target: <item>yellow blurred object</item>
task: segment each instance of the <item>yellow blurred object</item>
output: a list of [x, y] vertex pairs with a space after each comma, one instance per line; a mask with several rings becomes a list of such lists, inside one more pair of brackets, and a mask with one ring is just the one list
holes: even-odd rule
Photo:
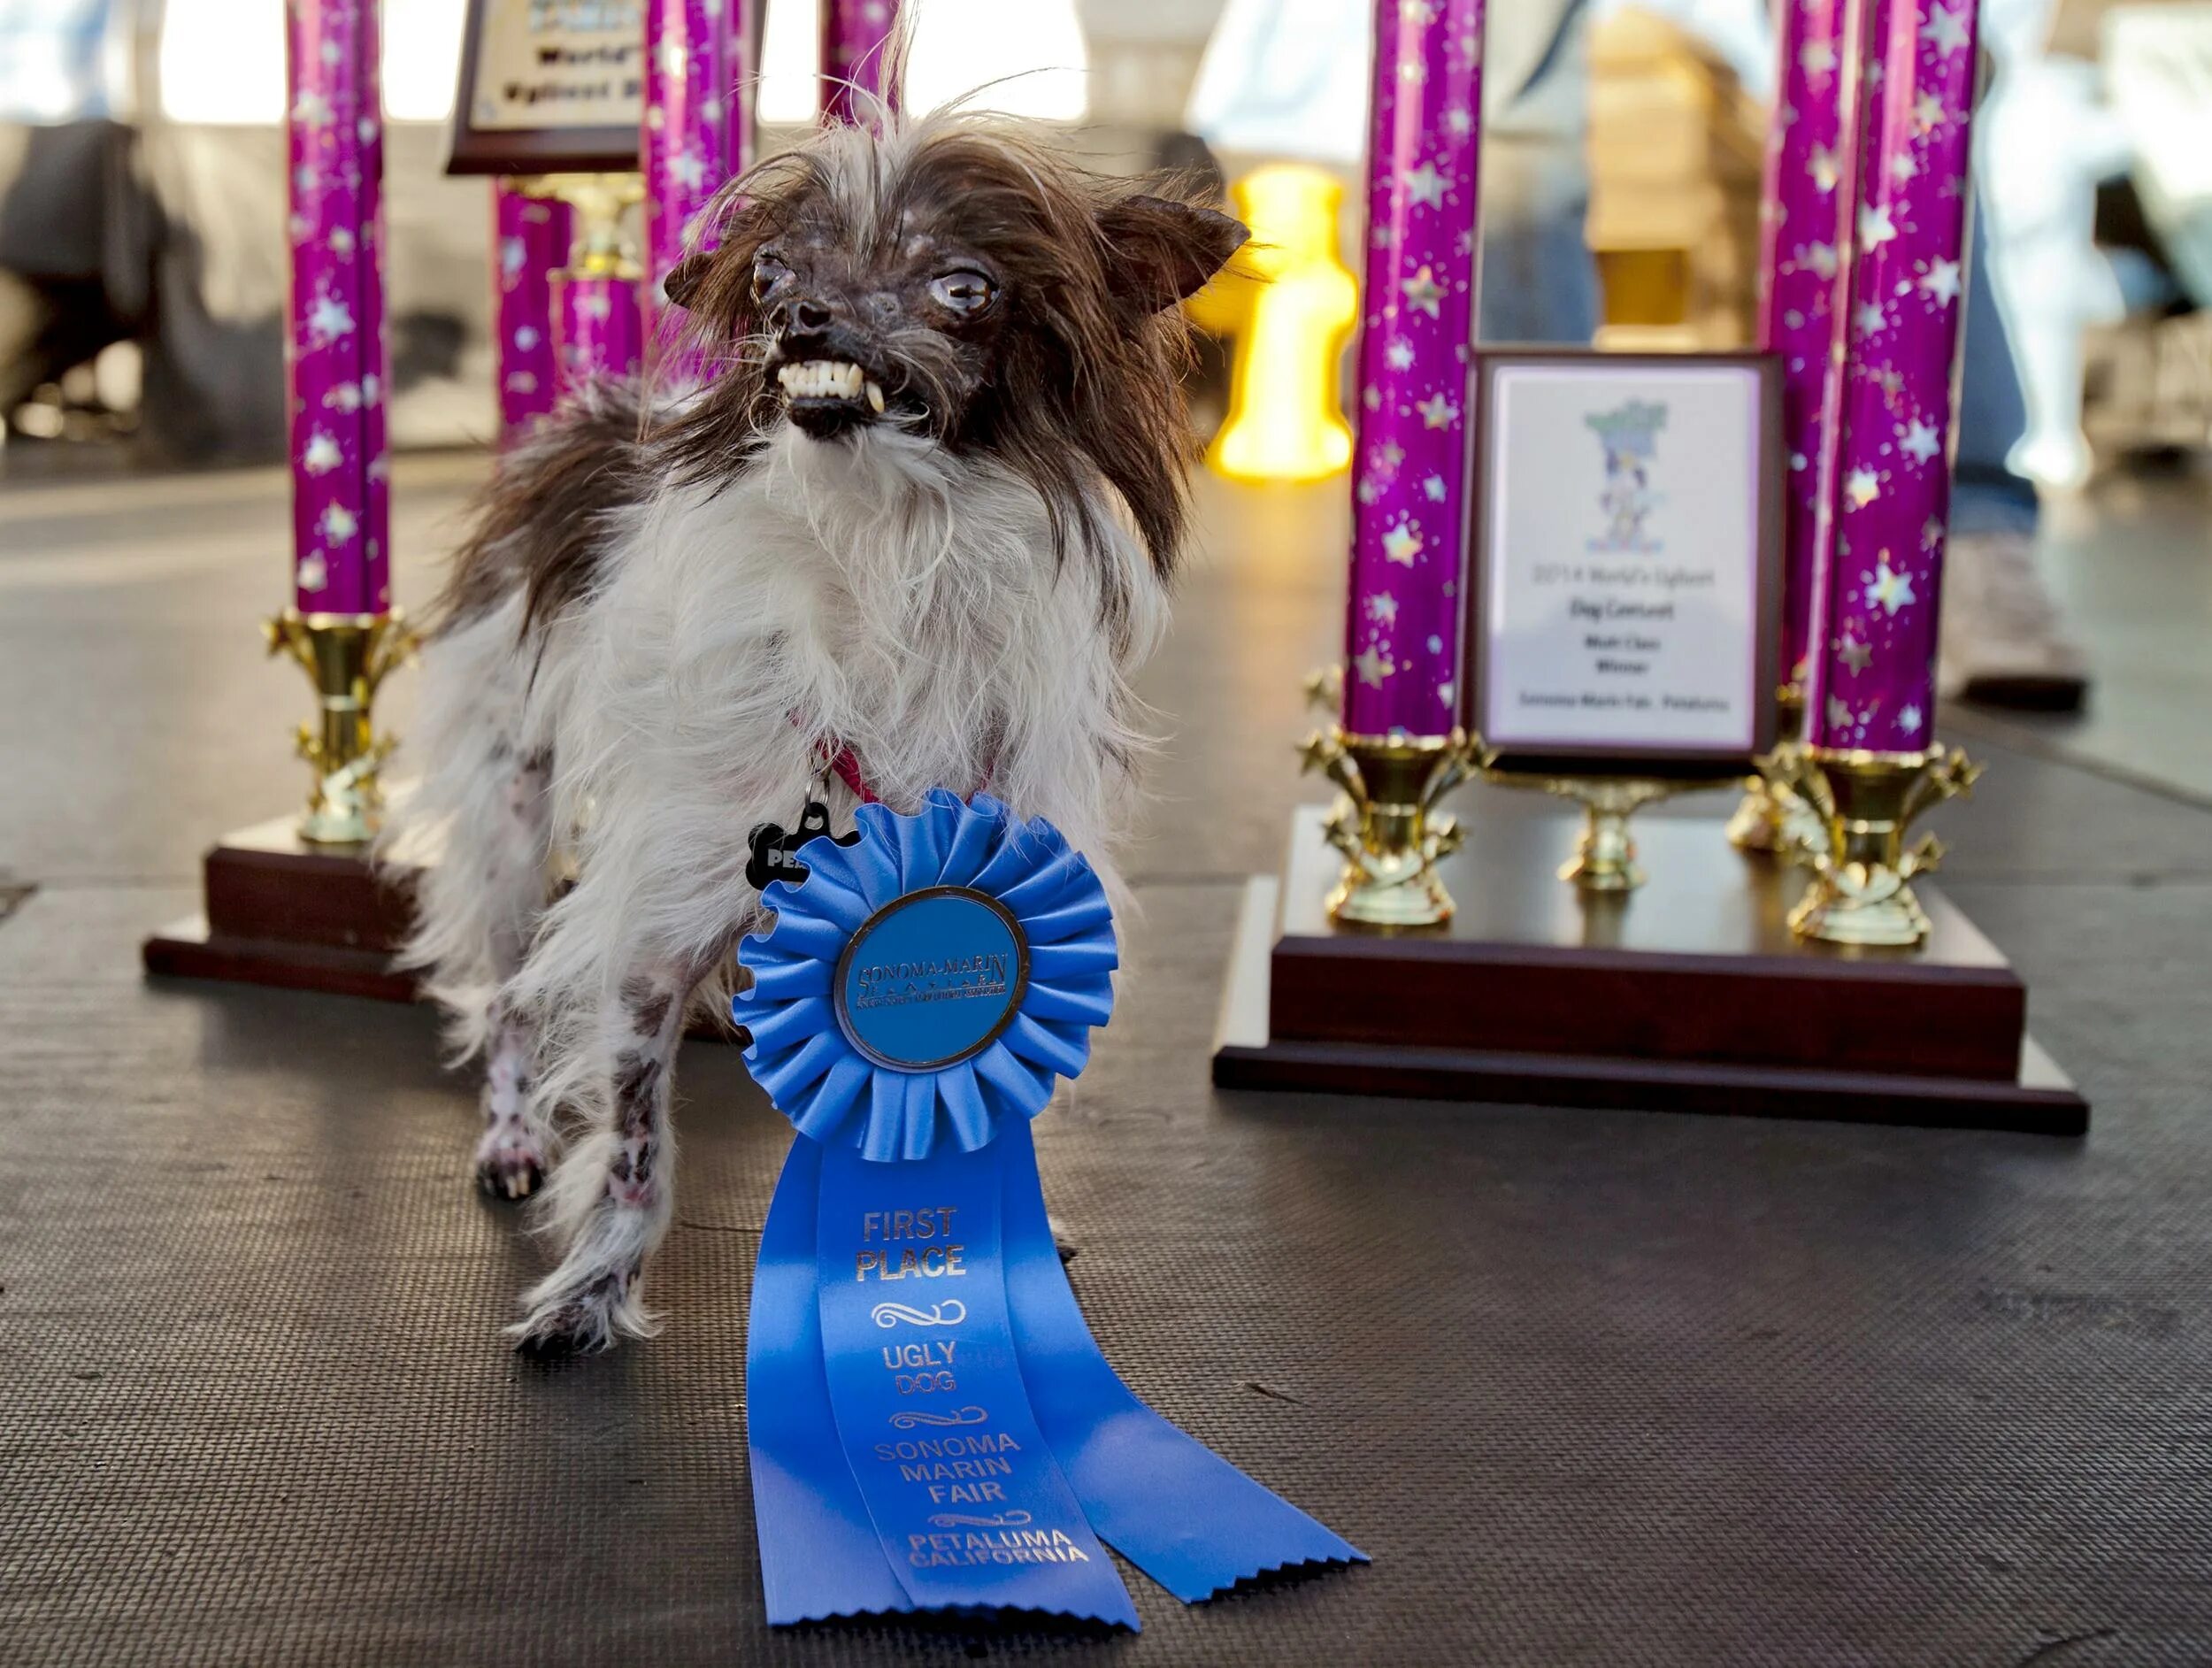
[[1211, 466], [1224, 476], [1244, 480], [1313, 480], [1342, 472], [1349, 464], [1354, 440], [1339, 403], [1340, 356], [1357, 312], [1357, 283], [1338, 258], [1341, 185], [1326, 173], [1310, 166], [1277, 163], [1256, 169], [1233, 188], [1238, 211], [1254, 235], [1236, 266], [1190, 304], [1192, 319], [1212, 334], [1238, 335], [1228, 414], [1208, 456]]

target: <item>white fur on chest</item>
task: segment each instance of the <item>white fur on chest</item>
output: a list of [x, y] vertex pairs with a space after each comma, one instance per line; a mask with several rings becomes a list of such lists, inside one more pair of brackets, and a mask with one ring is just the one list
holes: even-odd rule
[[882, 429], [825, 445], [784, 427], [742, 474], [720, 488], [672, 487], [624, 519], [605, 580], [554, 630], [533, 683], [531, 731], [553, 747], [561, 824], [578, 827], [586, 885], [563, 913], [601, 913], [593, 937], [697, 949], [752, 908], [741, 878], [752, 826], [794, 817], [833, 745], [852, 749], [873, 791], [894, 805], [910, 806], [933, 786], [967, 794], [987, 785], [1022, 816], [1046, 815], [1109, 873], [1122, 764], [1141, 747], [1121, 664], [1101, 617], [1099, 561], [1118, 565], [1118, 586], [1138, 601], [1130, 661], [1149, 650], [1165, 606], [1141, 548], [1125, 534], [1110, 550], [1056, 559], [1044, 506], [1033, 489], [995, 465], [960, 460], [926, 442]]

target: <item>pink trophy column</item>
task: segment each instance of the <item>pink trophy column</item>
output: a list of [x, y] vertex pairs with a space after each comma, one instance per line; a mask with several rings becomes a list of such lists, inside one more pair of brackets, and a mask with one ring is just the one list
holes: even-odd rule
[[1812, 749], [1917, 755], [1932, 743], [1939, 597], [1948, 505], [1955, 363], [1961, 320], [1968, 204], [1969, 124], [1976, 68], [1974, 0], [1870, 0], [1879, 75], [1868, 68], [1855, 213], [1855, 249], [1849, 270], [1850, 350], [1824, 476], [1823, 541], [1830, 540], [1816, 599], [1806, 735]]
[[684, 251], [686, 233], [701, 209], [726, 181], [751, 164], [749, 65], [746, 62], [751, 0], [648, 0], [645, 12], [647, 97], [641, 152], [645, 187], [646, 307], [657, 335], [669, 312], [662, 286]]
[[567, 388], [596, 376], [621, 377], [637, 374], [642, 361], [643, 328], [636, 274], [571, 272], [557, 273], [554, 281], [562, 387]]
[[1838, 403], [1850, 212], [1855, 181], [1851, 165], [1856, 138], [1847, 117], [1855, 108], [1862, 0], [1782, 0], [1776, 117], [1771, 127], [1763, 190], [1760, 346], [1781, 356], [1785, 442], [1787, 449], [1781, 663], [1786, 679], [1801, 683], [1813, 609], [1822, 438]]
[[1348, 738], [1444, 737], [1455, 725], [1465, 549], [1468, 365], [1474, 331], [1479, 146], [1483, 0], [1386, 0], [1377, 6], [1374, 96], [1370, 132], [1365, 316], [1359, 352], [1360, 424], [1342, 722]]
[[636, 173], [560, 176], [557, 185], [572, 212], [574, 242], [568, 264], [552, 274], [551, 288], [558, 375], [563, 391], [593, 379], [636, 376], [641, 365], [645, 326], [640, 293], [643, 276], [624, 230], [623, 217], [629, 205], [641, 200], [644, 188]]
[[526, 196], [511, 181], [499, 180], [495, 188], [496, 268], [495, 303], [495, 348], [503, 438], [514, 439], [554, 406], [557, 390], [550, 275], [568, 258], [572, 219], [565, 203]]
[[900, 89], [886, 83], [885, 46], [896, 18], [896, 0], [821, 0], [823, 33], [820, 58], [821, 113], [824, 119], [852, 123], [856, 96], [871, 96], [895, 110]]
[[288, 8], [290, 293], [287, 347], [289, 441], [294, 481], [294, 573], [296, 608], [302, 615], [378, 616], [390, 608], [388, 478], [383, 400], [387, 387], [380, 265], [381, 133], [377, 0], [290, 0]]

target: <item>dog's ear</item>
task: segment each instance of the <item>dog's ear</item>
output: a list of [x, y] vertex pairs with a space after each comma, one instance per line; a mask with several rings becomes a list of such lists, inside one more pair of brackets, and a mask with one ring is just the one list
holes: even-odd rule
[[1135, 311], [1147, 314], [1170, 307], [1198, 292], [1249, 237], [1248, 229], [1238, 220], [1209, 208], [1139, 193], [1118, 199], [1100, 211], [1097, 223], [1120, 280], [1118, 291]]
[[669, 302], [679, 307], [689, 308], [707, 273], [709, 259], [708, 255], [695, 250], [684, 256], [668, 273], [663, 286], [664, 296]]

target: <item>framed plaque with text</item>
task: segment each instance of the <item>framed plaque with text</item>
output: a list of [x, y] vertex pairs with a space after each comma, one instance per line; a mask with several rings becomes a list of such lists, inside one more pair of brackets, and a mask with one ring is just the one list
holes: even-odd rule
[[638, 166], [644, 65], [642, 0], [468, 0], [447, 173], [457, 174], [519, 174], [634, 172]]
[[1753, 354], [1640, 355], [1510, 349], [1478, 357], [1475, 523], [1469, 576], [1467, 721], [1496, 768], [1591, 775], [1709, 776], [1744, 766], [1776, 739], [1782, 495], [1778, 363]]

